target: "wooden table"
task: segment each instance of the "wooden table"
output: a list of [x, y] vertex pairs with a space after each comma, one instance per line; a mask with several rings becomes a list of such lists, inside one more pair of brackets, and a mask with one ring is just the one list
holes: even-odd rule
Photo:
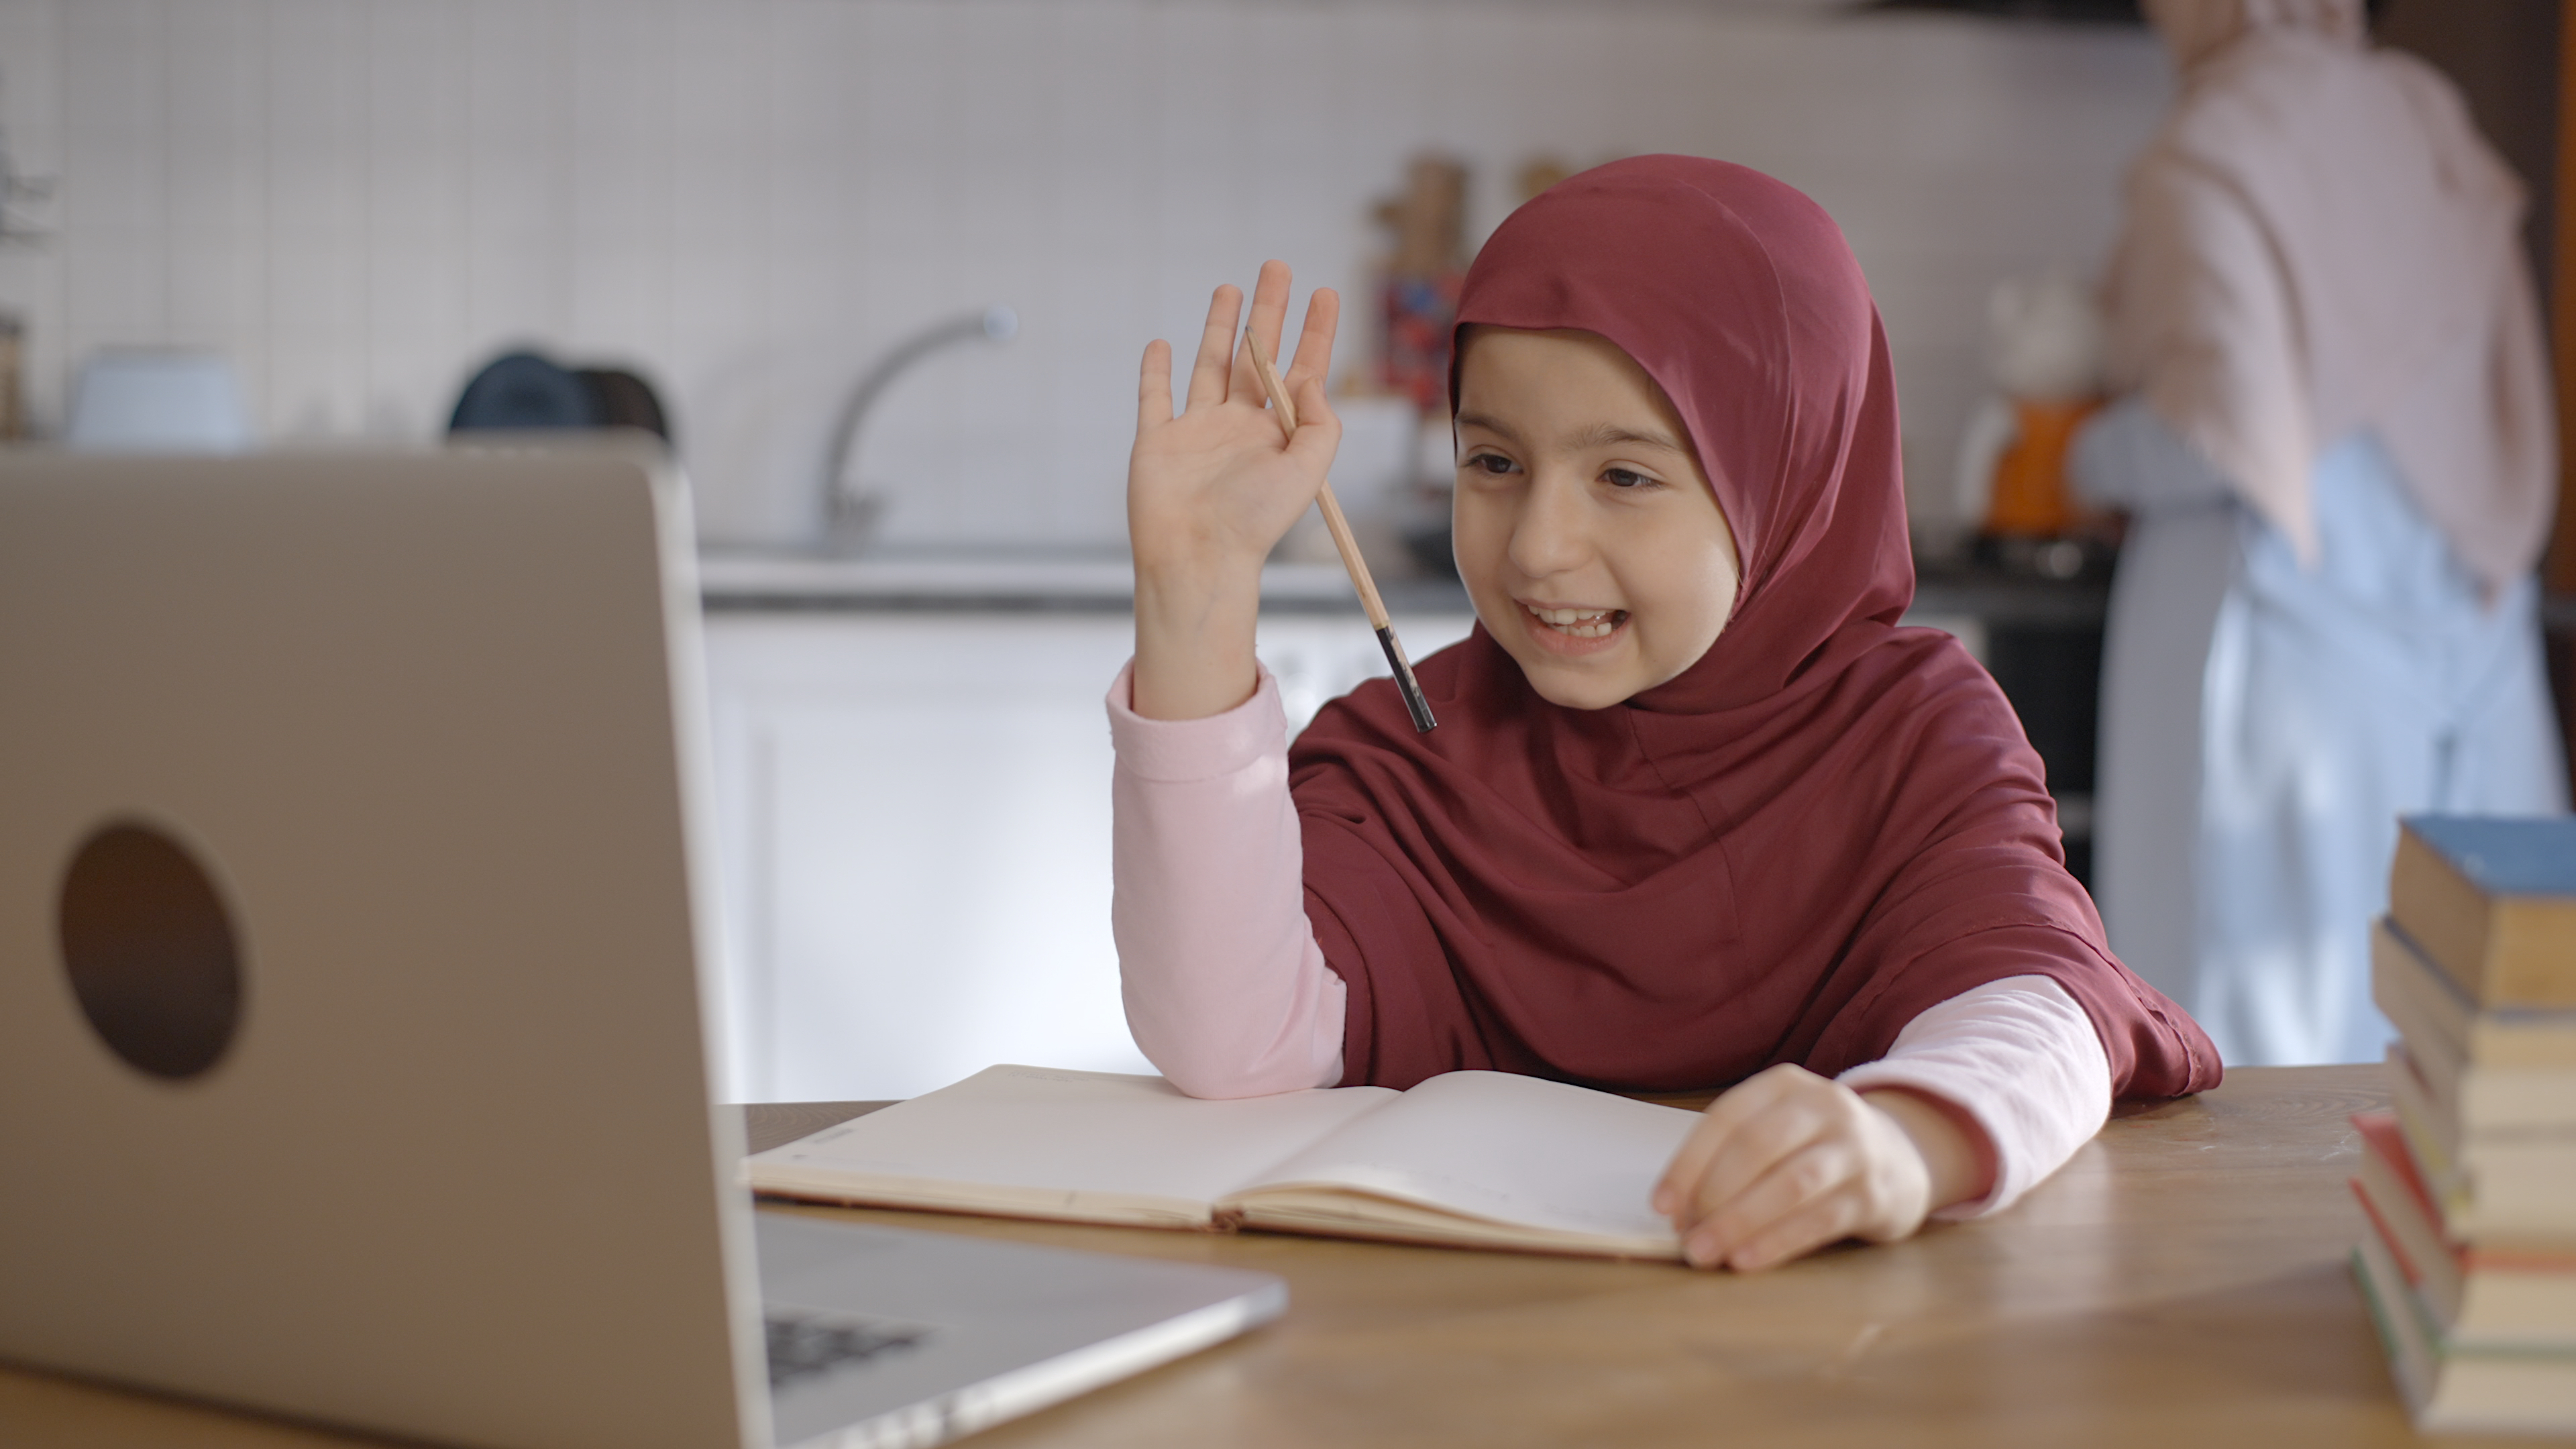
[[[2414, 1443], [2345, 1260], [2362, 1224], [2344, 1184], [2358, 1153], [2346, 1114], [2385, 1104], [2376, 1067], [2238, 1070], [2219, 1091], [2123, 1115], [2054, 1178], [1998, 1219], [1934, 1229], [1902, 1245], [1837, 1250], [1768, 1274], [1740, 1277], [1675, 1268], [1245, 1234], [1228, 1237], [882, 1212], [799, 1211], [1276, 1272], [1292, 1284], [1288, 1317], [1253, 1335], [976, 1438], [979, 1449], [1025, 1446], [1479, 1446], [1603, 1445], [1890, 1446], [2370, 1446]], [[316, 1431], [0, 1370], [0, 1445], [260, 1449], [348, 1442]], [[854, 1103], [749, 1108], [755, 1147], [771, 1145], [866, 1109]]]

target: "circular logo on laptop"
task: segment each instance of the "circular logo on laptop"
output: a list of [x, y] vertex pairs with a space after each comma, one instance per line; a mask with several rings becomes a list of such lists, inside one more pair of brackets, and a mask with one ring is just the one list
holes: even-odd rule
[[57, 915], [59, 946], [66, 973], [87, 1021], [116, 1056], [148, 1075], [175, 1080], [198, 1076], [219, 1061], [236, 1033], [242, 1013], [243, 987], [240, 954], [230, 917], [210, 875], [189, 850], [165, 832], [128, 819], [109, 824], [92, 833], [75, 852], [62, 880]]

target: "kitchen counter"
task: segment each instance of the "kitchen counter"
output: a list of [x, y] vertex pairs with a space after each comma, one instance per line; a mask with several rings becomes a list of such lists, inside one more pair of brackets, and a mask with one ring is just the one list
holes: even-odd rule
[[[902, 611], [1126, 613], [1132, 608], [1134, 576], [1124, 552], [893, 552], [852, 557], [710, 550], [700, 560], [700, 591], [710, 611]], [[1913, 614], [1930, 620], [1974, 619], [1991, 628], [2098, 628], [2107, 605], [2108, 585], [2097, 581], [2057, 582], [1981, 570], [1926, 567], [1919, 577]], [[1358, 613], [1358, 600], [1338, 564], [1282, 563], [1264, 567], [1264, 611], [1313, 614]], [[1471, 610], [1465, 591], [1454, 579], [1389, 577], [1378, 580], [1392, 615], [1463, 614]]]
[[1989, 628], [2099, 629], [2105, 619], [2111, 584], [2106, 577], [2054, 580], [1972, 565], [1918, 560], [1914, 615], [1966, 616], [1984, 621]]
[[[710, 551], [699, 560], [700, 590], [709, 611], [899, 611], [1129, 613], [1133, 605], [1133, 574], [1125, 553], [885, 553], [851, 557]], [[1266, 612], [1327, 614], [1360, 612], [1349, 578], [1339, 564], [1275, 563], [1263, 569], [1262, 602]], [[1391, 614], [1464, 614], [1470, 609], [1465, 591], [1453, 580], [1385, 578], [1378, 582]]]

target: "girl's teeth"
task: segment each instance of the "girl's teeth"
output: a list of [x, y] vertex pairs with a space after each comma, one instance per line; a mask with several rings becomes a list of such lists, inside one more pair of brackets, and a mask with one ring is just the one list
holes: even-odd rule
[[1617, 611], [1592, 611], [1569, 609], [1546, 609], [1525, 605], [1536, 618], [1563, 632], [1582, 638], [1607, 637], [1615, 628]]

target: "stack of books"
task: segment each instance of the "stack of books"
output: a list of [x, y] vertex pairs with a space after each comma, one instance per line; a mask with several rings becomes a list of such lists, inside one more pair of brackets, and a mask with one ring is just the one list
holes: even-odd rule
[[2353, 1185], [2369, 1223], [2354, 1262], [2399, 1385], [2423, 1429], [2576, 1433], [2576, 817], [2539, 820], [2427, 816], [2405, 820], [2392, 874], [2390, 915], [2374, 927], [2374, 997], [2402, 1036], [2388, 1055], [2394, 1112], [2356, 1116], [2365, 1151]]

